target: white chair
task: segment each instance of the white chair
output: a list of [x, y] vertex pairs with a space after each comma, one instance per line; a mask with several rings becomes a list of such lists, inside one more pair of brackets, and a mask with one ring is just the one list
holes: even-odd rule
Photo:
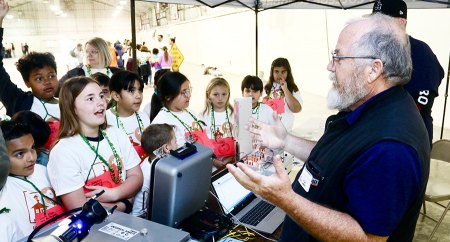
[[[445, 206], [439, 203], [439, 202], [450, 200], [450, 179], [444, 179], [444, 177], [448, 177], [448, 174], [450, 174], [450, 140], [439, 140], [434, 143], [431, 151], [430, 170], [430, 174], [425, 194], [424, 201], [423, 205], [424, 215], [437, 223], [429, 237], [428, 241], [430, 241], [438, 228], [442, 222], [446, 214], [450, 207], [450, 201], [448, 201], [447, 205]], [[426, 201], [433, 202], [438, 205], [445, 209], [442, 214], [439, 220], [435, 220], [426, 214]], [[446, 161], [448, 164], [441, 163]], [[441, 175], [438, 173], [445, 174], [440, 176]]]

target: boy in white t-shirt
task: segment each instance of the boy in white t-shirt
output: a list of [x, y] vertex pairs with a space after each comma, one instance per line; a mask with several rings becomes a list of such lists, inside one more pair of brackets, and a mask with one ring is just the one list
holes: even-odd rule
[[63, 212], [64, 208], [60, 205], [61, 203], [56, 197], [55, 193], [50, 184], [45, 167], [36, 163], [37, 154], [34, 145], [34, 140], [28, 125], [13, 121], [4, 121], [0, 123], [6, 144], [8, 156], [10, 160], [10, 171], [5, 185], [0, 192], [0, 208], [3, 208], [9, 215], [10, 224], [16, 224], [17, 226], [14, 230], [8, 229], [5, 235], [0, 235], [10, 241], [15, 241], [17, 234], [26, 235], [30, 234], [34, 228], [49, 219]]
[[267, 105], [259, 101], [263, 91], [263, 82], [259, 77], [255, 76], [247, 75], [243, 80], [241, 84], [242, 97], [252, 97], [252, 117], [265, 123], [269, 124], [273, 124], [274, 122], [272, 115], [274, 111]]
[[150, 183], [151, 179], [150, 175], [151, 169], [151, 163], [156, 159], [156, 155], [153, 152], [161, 147], [164, 153], [169, 153], [170, 150], [174, 150], [178, 148], [176, 140], [176, 136], [174, 130], [175, 126], [166, 124], [152, 124], [144, 130], [141, 141], [142, 143], [142, 148], [149, 154], [149, 158], [141, 164], [142, 174], [143, 172], [144, 180], [143, 185], [141, 189], [136, 195], [134, 201], [132, 215], [141, 217], [146, 218], [146, 207], [148, 195], [150, 187]]

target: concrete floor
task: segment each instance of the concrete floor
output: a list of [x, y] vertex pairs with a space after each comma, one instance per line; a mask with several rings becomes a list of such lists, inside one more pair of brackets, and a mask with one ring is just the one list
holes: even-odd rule
[[[336, 112], [327, 109], [325, 97], [310, 93], [305, 92], [301, 92], [304, 103], [302, 112], [297, 114], [295, 123], [293, 129], [293, 133], [306, 138], [317, 140], [322, 134], [325, 121], [327, 117]], [[201, 66], [188, 63], [184, 63], [179, 70], [187, 76], [190, 81], [193, 88], [193, 94], [189, 108], [198, 113], [201, 111], [204, 105], [204, 91], [209, 80], [214, 77], [210, 75], [203, 75], [203, 69]], [[419, 218], [416, 230], [414, 241], [427, 241], [428, 237], [436, 223], [427, 218], [423, 219]], [[240, 85], [241, 81], [245, 75], [239, 75], [227, 73], [222, 73], [224, 78], [229, 81], [231, 88], [231, 100], [235, 97], [241, 97]], [[19, 73], [16, 69], [14, 64], [18, 59], [4, 59], [4, 66], [14, 82], [19, 86], [25, 90], [26, 88]], [[450, 241], [450, 214], [448, 214], [436, 233], [432, 241]], [[427, 203], [427, 213], [434, 218], [438, 220], [443, 209], [436, 205], [431, 203]], [[153, 89], [149, 86], [144, 89], [144, 104], [141, 108], [150, 101]], [[440, 127], [435, 126], [435, 130], [434, 134], [435, 140], [439, 138], [440, 132]], [[64, 75], [66, 70], [59, 70], [58, 77]], [[446, 129], [444, 133], [444, 139], [446, 134], [450, 134], [450, 130]], [[442, 164], [438, 170], [442, 172], [442, 166], [450, 166], [447, 164]], [[0, 114], [4, 114], [5, 110], [0, 108]], [[437, 172], [432, 170], [431, 177]], [[448, 173], [442, 176], [449, 178]], [[301, 91], [301, 79], [299, 87]]]

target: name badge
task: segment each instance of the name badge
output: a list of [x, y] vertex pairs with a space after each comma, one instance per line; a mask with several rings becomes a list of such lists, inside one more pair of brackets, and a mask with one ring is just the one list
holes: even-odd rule
[[309, 191], [313, 178], [312, 174], [310, 173], [306, 167], [304, 167], [301, 174], [300, 175], [298, 179], [298, 181], [303, 188], [306, 192], [310, 192]]

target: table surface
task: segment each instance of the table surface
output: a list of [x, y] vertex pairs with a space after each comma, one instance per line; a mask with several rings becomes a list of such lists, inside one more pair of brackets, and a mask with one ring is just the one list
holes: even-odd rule
[[[227, 237], [232, 238], [243, 241], [247, 238], [251, 238], [250, 241], [255, 242], [265, 242], [270, 241], [255, 232], [248, 229], [244, 226], [240, 225], [236, 225], [232, 230], [228, 231], [228, 235], [224, 236], [220, 236], [216, 237], [216, 241], [220, 240]], [[209, 208], [212, 210], [220, 213], [221, 212], [214, 197], [210, 194], [208, 201]], [[298, 172], [302, 168], [302, 163], [296, 163], [289, 174], [292, 183], [293, 182]], [[282, 223], [275, 231], [273, 234], [264, 234], [262, 235], [274, 240], [278, 240], [280, 236], [282, 228]]]

